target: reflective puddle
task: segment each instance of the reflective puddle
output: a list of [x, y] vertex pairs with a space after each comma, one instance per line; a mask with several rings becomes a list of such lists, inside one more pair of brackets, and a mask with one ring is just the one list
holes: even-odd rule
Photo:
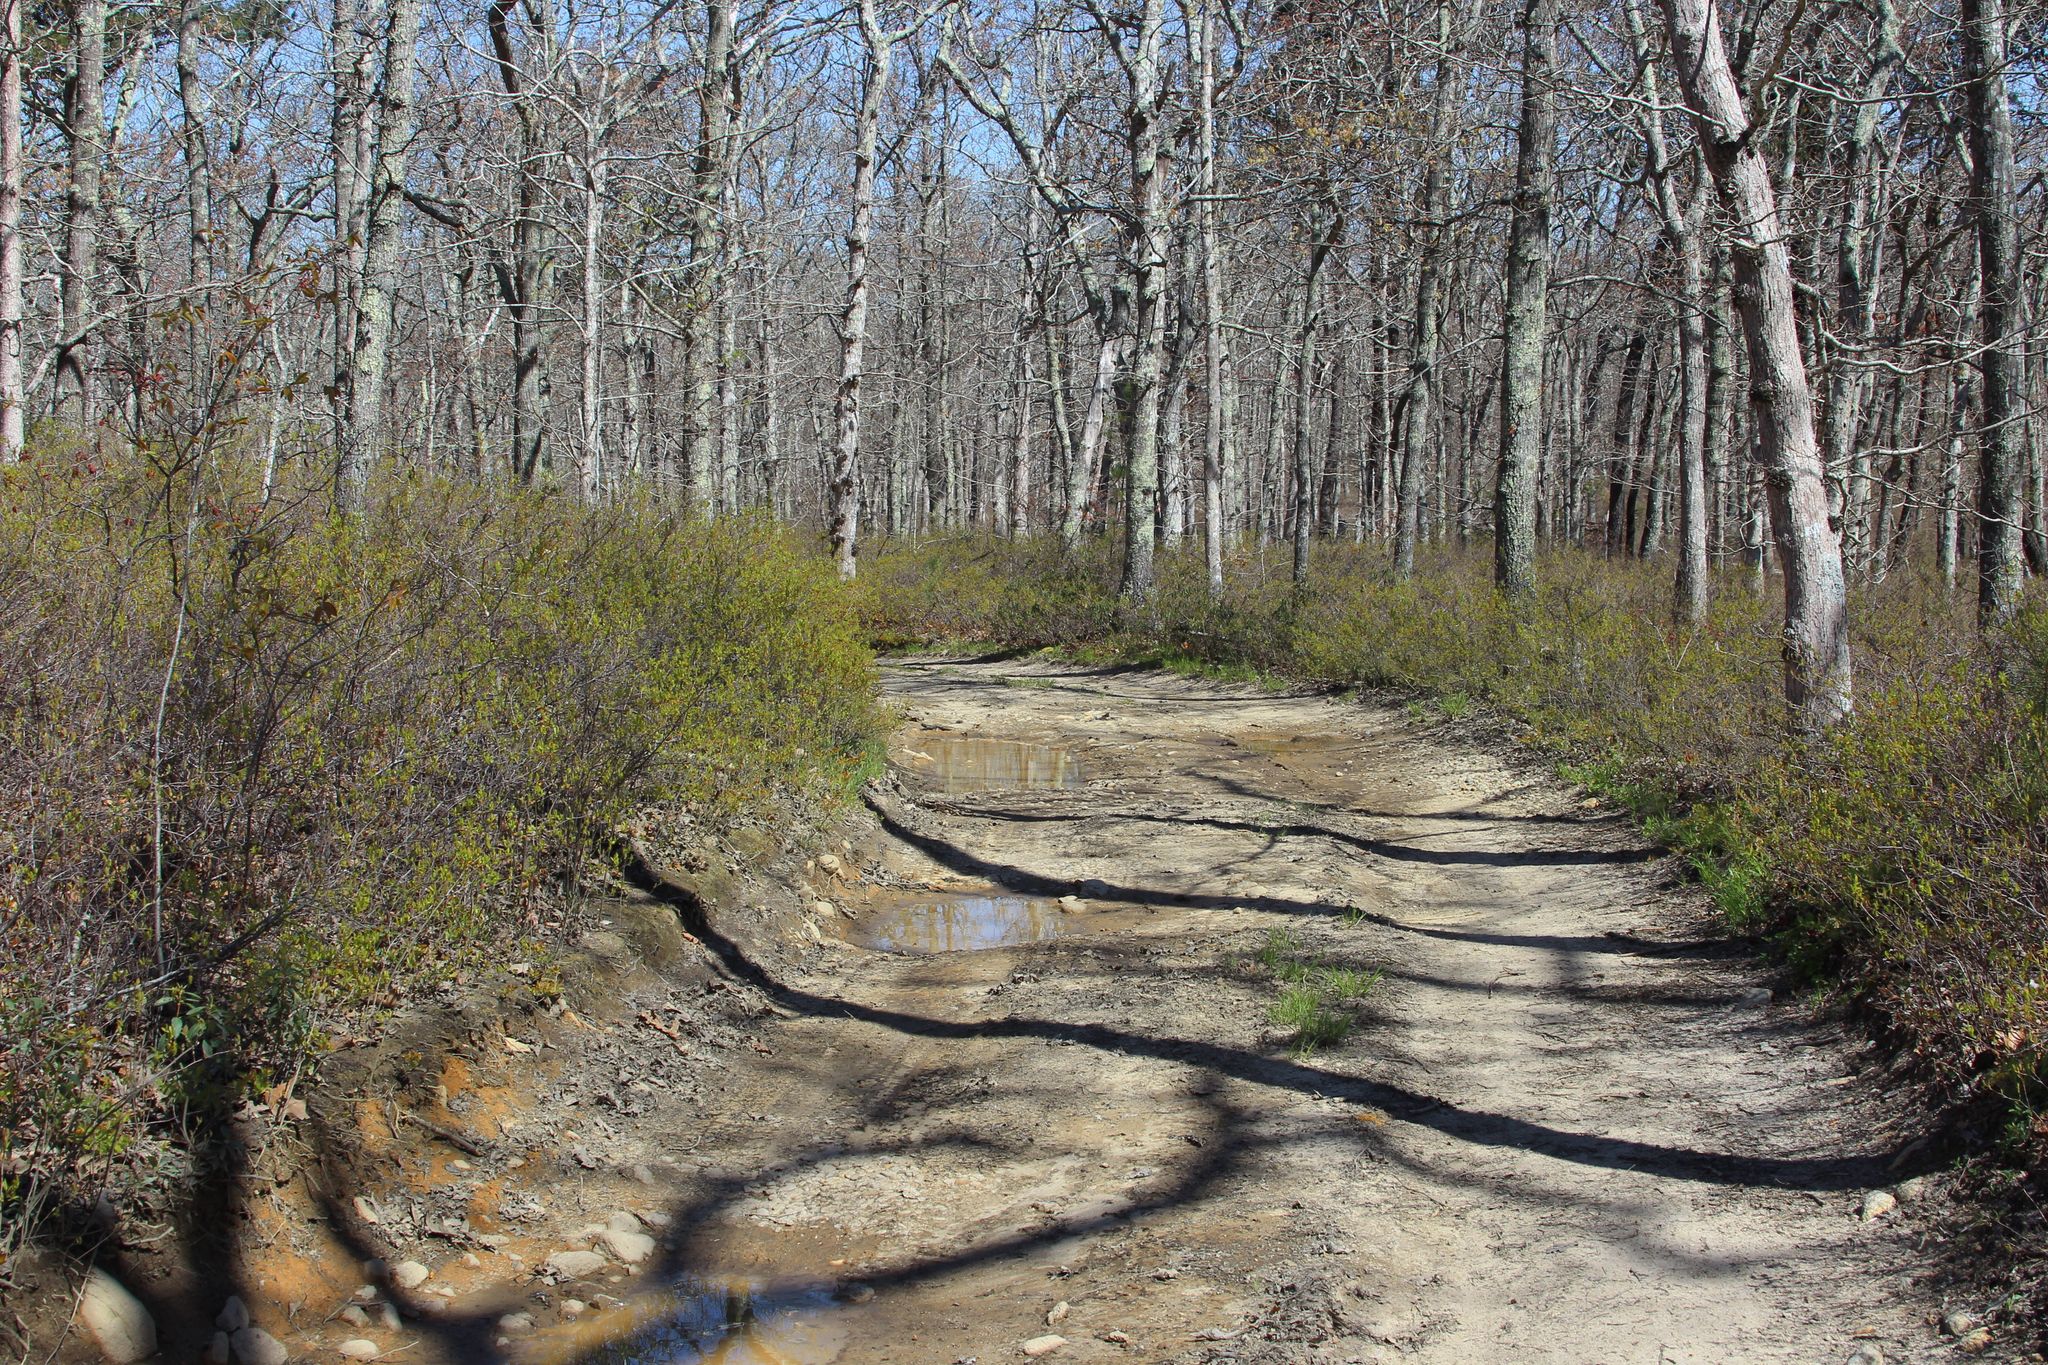
[[910, 954], [926, 954], [983, 949], [1049, 939], [1062, 934], [1065, 915], [1053, 901], [998, 895], [923, 896], [892, 904], [886, 902], [864, 911], [849, 933], [854, 942], [879, 951]]
[[1065, 749], [1055, 746], [1016, 741], [962, 737], [928, 736], [910, 742], [897, 754], [899, 765], [933, 783], [946, 795], [1001, 789], [1058, 789], [1079, 787], [1084, 782], [1079, 762]]
[[829, 1286], [768, 1287], [752, 1279], [723, 1282], [684, 1280], [670, 1294], [635, 1299], [632, 1307], [644, 1320], [583, 1359], [613, 1365], [826, 1365], [837, 1358], [846, 1343], [847, 1332], [835, 1322], [833, 1292]]

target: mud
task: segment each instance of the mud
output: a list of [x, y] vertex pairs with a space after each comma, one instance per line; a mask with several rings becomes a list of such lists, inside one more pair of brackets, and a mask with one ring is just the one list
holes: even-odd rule
[[[236, 1280], [259, 1322], [307, 1360], [361, 1336], [405, 1362], [992, 1362], [1025, 1359], [1024, 1343], [1056, 1333], [1053, 1361], [1241, 1362], [1842, 1361], [1869, 1347], [1893, 1362], [1943, 1355], [1921, 1251], [1939, 1196], [1922, 1195], [1875, 1223], [1857, 1215], [1865, 1192], [1919, 1175], [1912, 1125], [1867, 1045], [1770, 994], [1756, 964], [1625, 824], [1538, 775], [1389, 706], [1255, 691], [1133, 671], [925, 661], [890, 669], [886, 690], [908, 715], [866, 824], [784, 860], [664, 871], [649, 900], [591, 942], [621, 964], [569, 1008], [506, 1018], [456, 1040], [396, 1104], [369, 1098], [314, 1110], [329, 1147], [326, 1181], [265, 1187], [241, 1222]], [[1270, 1021], [1283, 963], [1380, 975], [1337, 1043], [1303, 1054], [1293, 1030]], [[375, 1267], [366, 1257], [423, 1261], [427, 1284], [375, 1294], [401, 1311], [395, 1328], [336, 1321]], [[1056, 935], [975, 947], [1016, 905], [1037, 906]], [[654, 1248], [639, 1264], [606, 1250], [604, 1225], [632, 1213]], [[646, 947], [648, 905], [676, 912], [689, 935]], [[595, 1245], [597, 1264], [550, 1273], [549, 1256]], [[179, 1283], [210, 1314], [230, 1285]]]

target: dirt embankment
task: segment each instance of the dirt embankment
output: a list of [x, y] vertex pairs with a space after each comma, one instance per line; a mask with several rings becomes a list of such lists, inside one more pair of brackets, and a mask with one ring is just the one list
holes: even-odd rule
[[[991, 1362], [1013, 1359], [1218, 1362], [1908, 1360], [2003, 1342], [1929, 1326], [1944, 1311], [1919, 1248], [1940, 1206], [1868, 1049], [1782, 1000], [1621, 821], [1393, 709], [1112, 670], [927, 663], [892, 670], [888, 688], [909, 714], [869, 813], [785, 852], [762, 840], [658, 875], [606, 908], [555, 1003], [509, 966], [504, 990], [332, 1066], [305, 1120], [272, 1129], [273, 1154], [232, 1183], [197, 1254], [153, 1255], [133, 1228], [113, 1266], [154, 1310], [167, 1360], [201, 1354], [453, 1361]], [[59, 1357], [94, 1354], [76, 1334]]]

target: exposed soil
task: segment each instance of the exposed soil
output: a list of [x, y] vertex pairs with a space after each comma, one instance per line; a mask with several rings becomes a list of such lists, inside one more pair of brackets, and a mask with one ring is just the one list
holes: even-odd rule
[[[907, 715], [869, 821], [785, 860], [667, 869], [653, 900], [621, 899], [565, 1012], [472, 1014], [433, 1045], [382, 1051], [386, 1092], [364, 1077], [313, 1108], [325, 1179], [264, 1187], [241, 1214], [231, 1278], [201, 1283], [190, 1269], [142, 1288], [161, 1315], [241, 1289], [258, 1321], [299, 1357], [329, 1360], [352, 1337], [406, 1361], [997, 1362], [1054, 1333], [1059, 1362], [1907, 1361], [1951, 1353], [1920, 1247], [1935, 1217], [1874, 1051], [1765, 989], [1758, 965], [1619, 818], [1392, 705], [1262, 692], [1136, 671], [923, 661], [890, 669], [886, 688]], [[1267, 1013], [1281, 994], [1273, 960], [1378, 971], [1343, 1038], [1307, 1053]], [[367, 1327], [341, 1319], [372, 1257], [419, 1259], [432, 1277], [361, 1304]], [[615, 1213], [633, 1213], [657, 1245], [638, 1266], [596, 1231]], [[603, 1262], [548, 1274], [545, 1258], [597, 1239]], [[1873, 1221], [1858, 1215], [1867, 1192], [1904, 1186], [1906, 1203]]]

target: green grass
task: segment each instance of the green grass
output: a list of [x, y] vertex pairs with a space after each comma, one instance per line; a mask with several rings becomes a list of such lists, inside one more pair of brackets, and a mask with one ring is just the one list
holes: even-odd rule
[[1342, 1041], [1354, 1025], [1354, 1014], [1345, 1005], [1355, 1004], [1368, 996], [1380, 979], [1380, 971], [1329, 965], [1323, 959], [1303, 954], [1299, 933], [1284, 927], [1274, 928], [1248, 961], [1249, 968], [1282, 988], [1267, 1010], [1267, 1021], [1292, 1032], [1290, 1050], [1299, 1057]]

